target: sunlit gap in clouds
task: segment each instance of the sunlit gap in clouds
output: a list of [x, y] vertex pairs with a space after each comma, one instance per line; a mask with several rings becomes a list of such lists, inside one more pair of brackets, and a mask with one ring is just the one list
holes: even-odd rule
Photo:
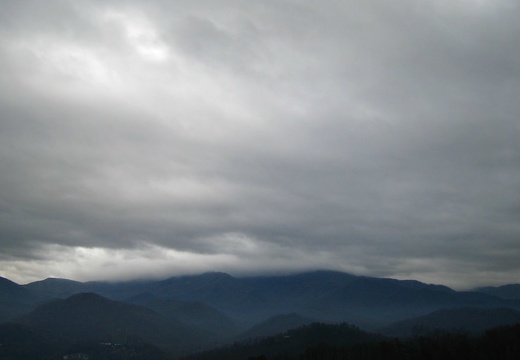
[[170, 54], [169, 48], [161, 39], [155, 28], [142, 15], [123, 13], [110, 10], [105, 13], [104, 18], [108, 21], [113, 21], [123, 27], [128, 43], [146, 60], [161, 62], [167, 60]]
[[185, 274], [220, 269], [234, 260], [233, 255], [223, 254], [200, 254], [176, 250], [150, 244], [142, 244], [140, 248], [128, 249], [114, 249], [99, 247], [90, 248], [81, 246], [71, 247], [60, 245], [46, 245], [40, 253], [46, 254], [44, 258], [30, 261], [16, 260], [5, 261], [2, 265], [2, 273], [7, 277], [15, 281], [22, 283], [40, 280], [44, 277], [68, 278], [80, 281], [101, 280], [127, 280], [153, 278], [165, 278], [173, 274]]
[[[26, 283], [40, 280], [44, 277], [66, 278], [81, 281], [120, 281], [142, 279], [161, 279], [177, 275], [195, 274], [214, 271], [228, 272], [236, 276], [244, 276], [261, 273], [288, 273], [319, 268], [326, 269], [328, 263], [337, 262], [335, 254], [324, 251], [320, 251], [311, 255], [299, 250], [278, 244], [264, 242], [256, 238], [237, 232], [231, 232], [199, 239], [200, 243], [206, 243], [208, 251], [197, 252], [173, 249], [165, 246], [142, 242], [132, 248], [116, 249], [101, 247], [68, 246], [60, 245], [45, 245], [38, 251], [37, 258], [30, 261], [13, 259], [2, 262], [0, 269], [3, 275], [19, 283]], [[354, 267], [349, 267], [349, 271], [357, 272]]]

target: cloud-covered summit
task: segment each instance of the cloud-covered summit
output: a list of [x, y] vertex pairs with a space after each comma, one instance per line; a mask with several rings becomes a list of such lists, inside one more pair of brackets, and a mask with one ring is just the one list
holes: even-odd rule
[[52, 276], [80, 279], [155, 277], [217, 269], [238, 274], [329, 268], [376, 276], [409, 277], [461, 287], [512, 282], [520, 276], [520, 141], [519, 100], [520, 87], [519, 6], [512, 1], [333, 1], [221, 2], [218, 7], [208, 1], [76, 2], [56, 1], [3, 2], [0, 16], [0, 275], [22, 282]]

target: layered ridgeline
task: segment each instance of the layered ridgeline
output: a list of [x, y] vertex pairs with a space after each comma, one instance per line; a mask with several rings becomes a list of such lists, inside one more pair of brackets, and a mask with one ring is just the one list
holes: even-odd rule
[[455, 332], [481, 333], [488, 329], [504, 325], [509, 325], [520, 324], [520, 311], [515, 310], [508, 308], [453, 308], [447, 309], [439, 310], [426, 315], [410, 319], [399, 321], [381, 330], [382, 333], [391, 336], [405, 337], [426, 334], [436, 330], [441, 330]]
[[224, 273], [210, 273], [194, 276], [180, 276], [161, 281], [112, 283], [92, 282], [80, 283], [67, 280], [49, 279], [23, 286], [40, 299], [62, 298], [81, 292], [94, 292], [111, 299], [124, 301], [146, 294], [160, 300], [190, 301], [205, 304], [246, 324], [253, 324], [279, 314], [294, 313], [320, 321], [335, 322], [345, 321], [357, 324], [363, 328], [374, 329], [404, 319], [422, 315], [438, 310], [455, 307], [508, 307], [520, 309], [520, 300], [502, 298], [497, 296], [478, 292], [458, 292], [444, 286], [426, 284], [411, 280], [404, 281], [388, 279], [358, 276], [337, 272], [319, 271], [287, 276], [236, 278]]
[[513, 299], [520, 300], [520, 284], [510, 284], [496, 287], [485, 287], [477, 288], [476, 291], [500, 297], [506, 299]]
[[[206, 350], [237, 341], [253, 341], [305, 325], [316, 323], [352, 323], [366, 331], [381, 332], [388, 336], [412, 335], [418, 329], [466, 329], [470, 331], [482, 331], [489, 327], [517, 322], [520, 300], [506, 296], [495, 296], [486, 291], [459, 292], [441, 285], [433, 285], [411, 280], [406, 281], [358, 276], [338, 272], [318, 271], [286, 276], [236, 278], [224, 273], [210, 273], [194, 276], [179, 276], [160, 281], [109, 282], [79, 282], [63, 279], [48, 279], [21, 286], [6, 279], [0, 279], [0, 315], [3, 322], [10, 321], [0, 327], [0, 333], [8, 337], [0, 339], [1, 351], [7, 351], [9, 344], [22, 344], [32, 338], [32, 343], [45, 344], [37, 348], [60, 349], [54, 353], [62, 353], [85, 343], [98, 344], [147, 344], [152, 347], [142, 351], [155, 351], [159, 348], [170, 354], [180, 355]], [[17, 342], [4, 334], [20, 334]], [[138, 358], [138, 351], [132, 347], [133, 353], [125, 355]]]

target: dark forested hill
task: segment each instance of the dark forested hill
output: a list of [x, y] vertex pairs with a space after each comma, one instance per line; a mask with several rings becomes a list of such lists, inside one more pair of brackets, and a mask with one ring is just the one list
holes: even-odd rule
[[44, 305], [40, 306], [30, 313], [15, 320], [17, 324], [25, 325], [43, 334], [50, 334], [64, 342], [88, 341], [90, 340], [114, 343], [125, 343], [129, 338], [142, 340], [171, 350], [177, 353], [183, 353], [189, 350], [193, 350], [198, 343], [204, 343], [206, 334], [195, 330], [178, 321], [171, 319], [166, 320], [152, 310], [139, 306], [113, 301], [92, 293], [80, 293], [64, 300], [56, 300]]
[[5, 360], [50, 360], [77, 359], [81, 358], [79, 354], [87, 356], [91, 359], [106, 360], [124, 360], [128, 359], [137, 360], [173, 360], [172, 356], [153, 345], [132, 339], [123, 344], [101, 343], [98, 341], [79, 341], [74, 343], [66, 342], [49, 332], [43, 333], [28, 326], [12, 323], [0, 324], [0, 359]]
[[266, 320], [259, 323], [250, 328], [241, 334], [239, 338], [242, 339], [257, 339], [274, 335], [308, 324], [314, 323], [315, 320], [294, 313], [289, 314], [282, 314], [271, 317]]
[[30, 360], [39, 359], [57, 352], [60, 348], [54, 339], [47, 337], [35, 330], [20, 324], [7, 323], [3, 324], [0, 324], [0, 359], [13, 360]]
[[172, 319], [183, 323], [195, 329], [203, 329], [213, 343], [218, 343], [224, 341], [229, 340], [243, 330], [243, 326], [239, 323], [225, 314], [203, 303], [192, 301], [164, 300], [147, 293], [125, 300], [128, 302], [141, 305], [153, 310], [166, 319]]
[[357, 360], [473, 360], [515, 360], [520, 358], [520, 324], [494, 328], [478, 335], [473, 335], [457, 332], [438, 331], [404, 339], [388, 338], [360, 331], [356, 328], [346, 324], [337, 325], [317, 324], [312, 324], [258, 341], [239, 343], [226, 347], [189, 356], [187, 360], [236, 360], [240, 359], [259, 360], [336, 360], [340, 359]]
[[383, 331], [384, 335], [395, 336], [409, 336], [435, 330], [450, 330], [478, 333], [497, 326], [520, 323], [520, 312], [509, 308], [495, 308], [491, 309], [475, 308], [456, 308], [436, 311], [427, 315], [398, 322], [386, 327]]
[[[350, 346], [356, 344], [360, 344], [371, 343], [383, 339], [381, 336], [368, 333], [362, 331], [357, 327], [347, 324], [340, 324], [330, 325], [318, 323], [314, 323], [303, 326], [267, 338], [239, 343], [226, 347], [190, 356], [187, 359], [194, 360], [238, 360], [256, 358], [261, 359], [278, 357], [281, 359], [292, 355], [296, 360], [298, 354], [302, 353], [309, 347], [316, 346], [324, 343], [336, 346]], [[315, 359], [322, 359], [320, 356]]]

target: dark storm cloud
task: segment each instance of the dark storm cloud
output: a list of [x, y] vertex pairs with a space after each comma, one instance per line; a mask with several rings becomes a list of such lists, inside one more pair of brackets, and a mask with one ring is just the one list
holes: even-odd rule
[[[0, 31], [2, 76], [0, 82], [0, 230], [2, 274], [22, 280], [51, 275], [81, 278], [158, 276], [215, 269], [243, 273], [325, 267], [378, 276], [412, 277], [459, 286], [512, 281], [518, 277], [520, 201], [519, 88], [518, 7], [512, 2], [459, 1], [345, 2], [226, 2], [217, 8], [205, 1], [96, 2], [4, 3]], [[98, 264], [104, 271], [80, 270], [84, 264]]]

